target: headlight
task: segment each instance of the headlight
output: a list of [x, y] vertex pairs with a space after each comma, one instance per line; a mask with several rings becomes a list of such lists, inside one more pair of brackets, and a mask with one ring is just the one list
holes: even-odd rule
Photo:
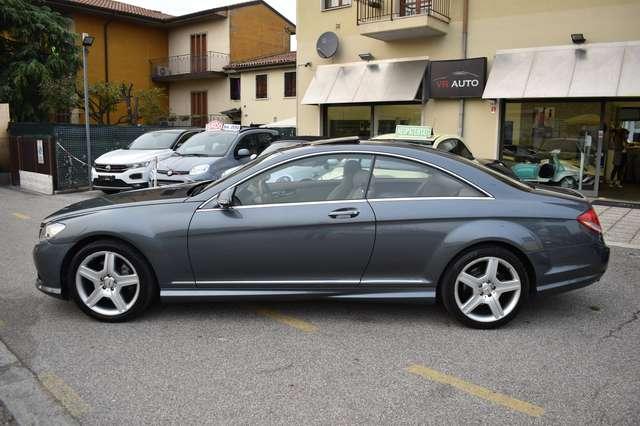
[[207, 164], [201, 164], [203, 165], [199, 165], [195, 166], [190, 170], [189, 175], [197, 175], [205, 173], [209, 170], [209, 165]]
[[151, 163], [148, 161], [146, 162], [144, 162], [136, 163], [128, 165], [128, 168], [132, 169], [145, 167], [146, 168]]
[[52, 223], [48, 224], [40, 228], [40, 239], [51, 239], [65, 229], [65, 225], [61, 223]]

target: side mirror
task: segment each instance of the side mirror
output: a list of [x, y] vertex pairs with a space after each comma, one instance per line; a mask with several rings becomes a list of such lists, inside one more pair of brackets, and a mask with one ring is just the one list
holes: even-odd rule
[[217, 201], [219, 206], [223, 208], [230, 208], [233, 204], [233, 197], [235, 188], [233, 186], [222, 191], [218, 196], [218, 197]]
[[251, 160], [253, 160], [257, 158], [259, 156], [256, 154], [252, 154], [250, 157]]
[[238, 151], [237, 156], [241, 158], [250, 156], [251, 154], [249, 150], [250, 149], [243, 148]]

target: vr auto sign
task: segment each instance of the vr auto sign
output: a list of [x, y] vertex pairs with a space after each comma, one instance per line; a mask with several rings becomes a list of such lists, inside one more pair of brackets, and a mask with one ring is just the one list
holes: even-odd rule
[[434, 61], [430, 62], [430, 98], [467, 98], [482, 97], [486, 81], [486, 73], [487, 63], [486, 58], [478, 58], [458, 60]]

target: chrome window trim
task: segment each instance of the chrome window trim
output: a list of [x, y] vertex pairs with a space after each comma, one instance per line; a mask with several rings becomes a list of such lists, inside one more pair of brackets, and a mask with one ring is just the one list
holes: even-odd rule
[[[433, 164], [426, 161], [403, 155], [370, 150], [364, 151], [340, 150], [342, 151], [330, 151], [318, 153], [311, 153], [281, 161], [267, 168], [257, 171], [236, 183], [223, 189], [223, 191], [231, 187], [236, 187], [248, 180], [261, 173], [266, 172], [274, 168], [287, 163], [310, 157], [326, 155], [341, 154], [359, 154], [376, 155], [399, 158], [419, 163], [446, 173], [446, 174], [464, 182], [482, 193], [486, 197], [442, 197], [439, 199], [464, 199], [468, 198], [479, 199], [487, 198], [494, 199], [493, 195], [479, 186], [460, 176], [439, 166]], [[363, 201], [367, 200], [365, 195], [364, 199], [350, 200], [312, 201], [313, 202], [290, 203], [278, 203], [274, 205], [306, 204], [313, 203], [342, 202], [346, 202]], [[216, 198], [219, 193], [211, 197], [200, 205], [197, 210], [209, 211], [214, 210], [220, 210], [220, 208], [215, 208], [207, 209], [203, 207]], [[253, 207], [251, 206], [238, 206], [233, 208], [246, 207]], [[422, 197], [424, 198], [435, 199], [435, 197]], [[258, 206], [264, 206], [267, 204], [263, 204]]]
[[[305, 202], [285, 203], [277, 203], [261, 204], [242, 206], [234, 206], [233, 209], [250, 209], [254, 208], [286, 206], [312, 205], [333, 204], [356, 203], [364, 203], [369, 200], [363, 199], [356, 199], [350, 200], [338, 200], [316, 201]], [[209, 211], [225, 210], [224, 208], [216, 207], [211, 208], [199, 208], [196, 212], [200, 211], [204, 212]]]

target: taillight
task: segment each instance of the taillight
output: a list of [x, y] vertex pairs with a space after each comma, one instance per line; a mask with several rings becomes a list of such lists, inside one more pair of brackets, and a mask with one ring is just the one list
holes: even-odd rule
[[602, 233], [602, 228], [598, 217], [596, 212], [592, 207], [588, 210], [577, 217], [577, 221], [588, 228], [597, 233]]

